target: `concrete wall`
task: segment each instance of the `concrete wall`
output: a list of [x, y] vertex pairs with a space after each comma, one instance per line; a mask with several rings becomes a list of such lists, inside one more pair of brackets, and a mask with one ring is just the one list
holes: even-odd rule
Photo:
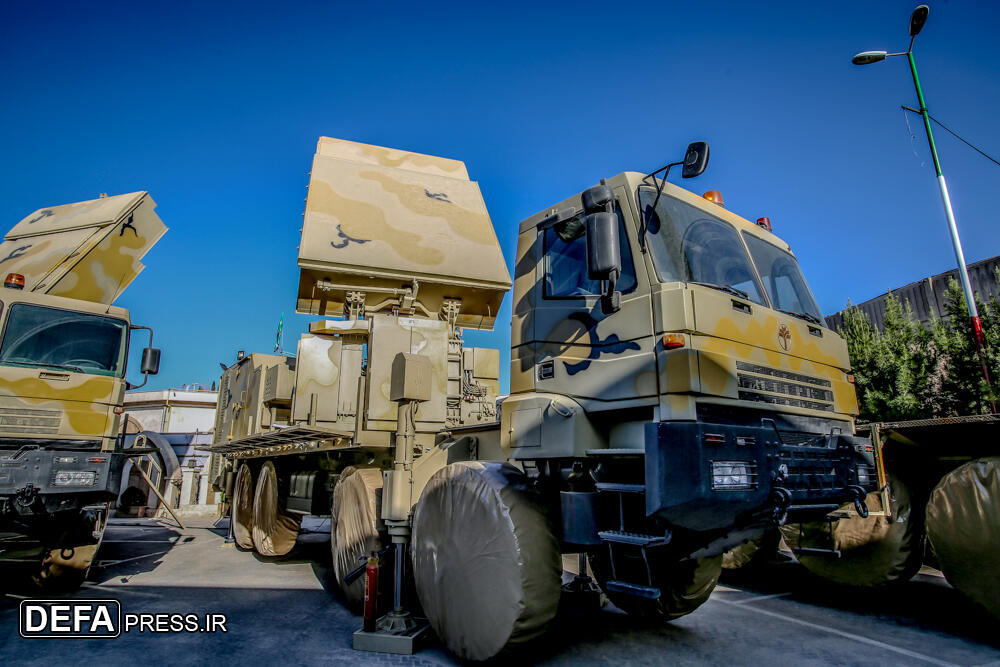
[[[891, 291], [901, 303], [909, 303], [918, 322], [927, 323], [934, 314], [942, 318], [944, 314], [945, 294], [950, 280], [959, 281], [957, 267], [956, 269], [921, 280]], [[971, 286], [980, 302], [988, 302], [992, 296], [1000, 298], [1000, 285], [995, 274], [1000, 266], [1000, 256], [967, 265]], [[884, 321], [888, 294], [884, 294], [856, 305], [862, 312], [866, 313], [873, 324], [881, 331]], [[827, 325], [836, 331], [843, 323], [843, 310], [826, 317]]]
[[210, 432], [214, 427], [217, 392], [200, 390], [196, 391], [172, 390], [133, 392], [127, 393], [125, 399], [125, 412], [141, 424], [143, 429], [163, 433], [181, 433]]
[[[210, 455], [196, 448], [211, 444], [215, 418], [217, 392], [200, 390], [171, 390], [132, 392], [126, 394], [125, 411], [131, 421], [138, 423], [142, 430], [157, 433], [168, 443], [178, 462], [178, 468], [166, 479], [159, 482], [158, 486], [167, 503], [178, 515], [216, 515], [221, 494], [211, 490]], [[159, 516], [167, 515], [154, 494], [132, 469], [130, 462], [124, 471], [121, 492], [131, 485], [145, 491], [147, 512]]]

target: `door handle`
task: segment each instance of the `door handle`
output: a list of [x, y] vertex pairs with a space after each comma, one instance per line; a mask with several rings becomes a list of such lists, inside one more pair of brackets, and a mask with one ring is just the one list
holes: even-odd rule
[[71, 375], [67, 373], [57, 373], [45, 371], [41, 371], [39, 374], [39, 379], [47, 380], [62, 381], [69, 381]]

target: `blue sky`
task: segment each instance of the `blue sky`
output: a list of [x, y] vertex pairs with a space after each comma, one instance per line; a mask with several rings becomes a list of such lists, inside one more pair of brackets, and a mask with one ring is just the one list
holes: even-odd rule
[[[922, 126], [911, 117], [908, 131], [900, 106], [917, 104], [904, 58], [862, 67], [850, 65], [852, 54], [868, 49], [905, 50], [912, 2], [774, 3], [721, 2], [507, 3], [7, 3], [0, 12], [0, 215], [8, 228], [36, 208], [142, 189], [150, 191], [170, 231], [146, 257], [147, 268], [120, 300], [137, 322], [154, 327], [164, 363], [151, 388], [211, 383], [238, 350], [271, 351], [278, 317], [284, 312], [288, 350], [311, 318], [293, 315], [297, 278], [296, 249], [310, 162], [318, 135], [325, 135], [461, 159], [481, 188], [509, 263], [519, 221], [585, 187], [625, 170], [650, 171], [682, 156], [686, 143], [699, 138], [711, 143], [711, 161], [705, 175], [684, 184], [697, 192], [720, 189], [729, 209], [752, 220], [765, 215], [798, 255], [824, 314], [955, 265]], [[930, 2], [932, 13], [914, 48], [930, 112], [994, 156], [1000, 152], [1000, 81], [995, 48], [1000, 9], [995, 2]], [[1000, 254], [996, 210], [1000, 169], [939, 129], [937, 140], [968, 262]], [[509, 296], [493, 333], [466, 336], [477, 344], [508, 348]]]

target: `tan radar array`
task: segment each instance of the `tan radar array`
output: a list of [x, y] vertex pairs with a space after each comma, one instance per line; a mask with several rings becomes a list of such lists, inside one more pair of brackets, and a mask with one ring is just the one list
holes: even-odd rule
[[146, 191], [131, 193], [40, 209], [26, 217], [7, 233], [0, 245], [0, 274], [16, 273], [25, 276], [25, 290], [107, 304], [113, 303], [144, 268], [140, 260], [168, 229], [154, 211], [156, 204]]
[[460, 161], [322, 137], [313, 161], [298, 260], [300, 270], [297, 309], [301, 313], [352, 318], [364, 313], [395, 311], [401, 315], [444, 319], [465, 328], [492, 329], [503, 295], [512, 285], [499, 244], [477, 183], [470, 181], [464, 164]]

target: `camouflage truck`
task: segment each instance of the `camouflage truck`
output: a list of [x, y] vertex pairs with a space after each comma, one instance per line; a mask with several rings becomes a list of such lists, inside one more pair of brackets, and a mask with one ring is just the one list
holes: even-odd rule
[[[24, 218], [6, 234], [0, 248], [0, 270], [6, 276], [0, 294], [0, 530], [0, 560], [28, 563], [34, 583], [48, 590], [74, 587], [83, 581], [102, 538], [110, 504], [118, 495], [124, 457], [120, 437], [127, 357], [132, 330], [149, 328], [132, 325], [126, 309], [111, 305], [144, 267], [139, 261], [167, 230], [154, 211], [155, 203], [144, 191], [41, 209]], [[158, 371], [159, 351], [147, 346], [142, 357], [142, 372], [147, 375]]]
[[354, 576], [371, 552], [385, 552], [394, 569], [391, 608], [374, 632], [355, 633], [355, 648], [409, 651], [415, 614], [422, 614], [450, 649], [463, 659], [484, 660], [540, 635], [555, 615], [561, 592], [561, 553], [586, 554], [601, 589], [629, 614], [669, 620], [691, 612], [708, 598], [719, 577], [721, 553], [789, 520], [821, 519], [847, 503], [863, 515], [881, 473], [870, 441], [853, 435], [857, 407], [845, 342], [826, 326], [790, 248], [769, 230], [666, 181], [670, 168], [683, 165], [685, 177], [699, 176], [708, 160], [708, 144], [692, 143], [684, 159], [650, 174], [625, 172], [550, 206], [520, 223], [515, 262], [509, 396], [498, 402], [498, 351], [466, 347], [463, 329], [490, 329], [511, 282], [483, 198], [459, 161], [321, 137], [314, 157], [299, 250], [298, 311], [320, 317], [300, 340], [296, 356], [247, 355], [223, 374], [213, 449], [230, 461], [235, 542], [266, 555], [288, 553], [304, 514], [329, 514], [335, 578], [347, 601], [359, 604], [365, 591]]

